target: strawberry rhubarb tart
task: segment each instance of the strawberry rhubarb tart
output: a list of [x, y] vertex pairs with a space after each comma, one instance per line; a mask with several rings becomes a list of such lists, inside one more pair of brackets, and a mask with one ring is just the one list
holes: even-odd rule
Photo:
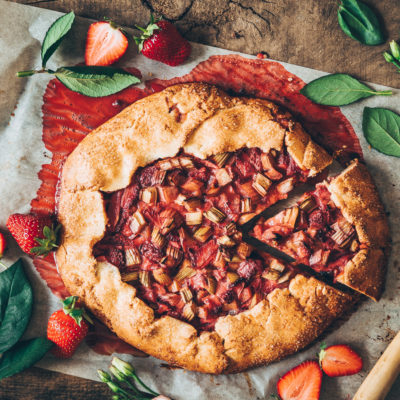
[[[311, 342], [336, 318], [351, 307], [360, 292], [377, 299], [381, 292], [384, 279], [384, 253], [388, 240], [387, 222], [377, 191], [365, 166], [356, 161], [339, 175], [319, 183], [295, 205], [270, 218], [260, 218], [249, 233], [242, 228], [246, 223], [273, 204], [287, 197], [295, 186], [320, 176], [332, 162], [331, 156], [315, 142], [291, 116], [270, 101], [229, 96], [215, 87], [203, 84], [184, 84], [171, 87], [136, 102], [89, 134], [69, 156], [63, 169], [58, 215], [63, 228], [62, 241], [56, 255], [59, 272], [70, 293], [79, 296], [89, 309], [122, 339], [149, 354], [186, 369], [210, 373], [234, 372], [274, 361], [297, 351]], [[246, 242], [246, 234], [289, 254], [296, 262], [285, 262]], [[353, 289], [350, 293], [323, 281], [324, 274]], [[301, 265], [312, 269], [315, 274], [309, 274]]]

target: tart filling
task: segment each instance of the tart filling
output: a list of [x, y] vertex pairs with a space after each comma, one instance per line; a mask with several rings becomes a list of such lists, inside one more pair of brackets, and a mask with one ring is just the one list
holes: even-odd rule
[[317, 272], [333, 275], [334, 280], [343, 273], [346, 263], [353, 258], [363, 245], [359, 241], [355, 228], [343, 215], [341, 211], [334, 203], [325, 183], [318, 183], [314, 191], [304, 194], [296, 205], [286, 209], [273, 217], [266, 220], [260, 220], [253, 230], [253, 236], [281, 250], [296, 259], [297, 263], [307, 264]]
[[253, 307], [275, 288], [285, 287], [296, 272], [294, 268], [265, 255], [261, 255], [242, 240], [238, 227], [267, 207], [279, 200], [284, 199], [297, 183], [307, 181], [309, 170], [301, 170], [286, 151], [279, 152], [272, 150], [268, 155], [257, 148], [245, 148], [232, 153], [221, 153], [204, 160], [182, 153], [175, 157], [161, 160], [136, 171], [128, 188], [104, 195], [108, 218], [107, 230], [103, 239], [95, 245], [93, 252], [99, 261], [105, 260], [119, 268], [123, 280], [137, 287], [139, 297], [152, 307], [159, 316], [166, 314], [189, 322], [201, 330], [212, 330], [218, 317], [229, 314], [235, 314]]

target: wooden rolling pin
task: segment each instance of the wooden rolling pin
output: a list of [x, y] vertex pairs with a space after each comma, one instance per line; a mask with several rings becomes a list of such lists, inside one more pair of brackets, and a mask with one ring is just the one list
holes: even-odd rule
[[400, 372], [400, 331], [399, 331], [363, 382], [352, 400], [384, 400], [384, 399]]

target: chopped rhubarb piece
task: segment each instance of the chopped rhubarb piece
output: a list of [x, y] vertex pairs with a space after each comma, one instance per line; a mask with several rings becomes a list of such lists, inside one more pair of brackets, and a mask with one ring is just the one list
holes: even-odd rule
[[224, 186], [232, 182], [232, 179], [228, 172], [225, 168], [220, 168], [222, 169], [218, 169], [215, 173], [216, 178], [220, 186]]
[[233, 284], [237, 282], [239, 278], [239, 275], [237, 273], [228, 271], [226, 275], [227, 277], [227, 278], [231, 284]]
[[278, 281], [281, 275], [279, 271], [273, 270], [265, 270], [262, 274], [262, 278], [266, 279], [267, 280]]
[[141, 256], [138, 249], [136, 248], [129, 248], [125, 250], [125, 255], [126, 265], [127, 267], [131, 267], [136, 266], [141, 264]]
[[132, 216], [130, 222], [130, 229], [133, 234], [138, 234], [146, 224], [145, 218], [139, 210], [137, 210]]
[[160, 201], [167, 203], [170, 203], [174, 201], [178, 197], [179, 193], [179, 192], [177, 187], [169, 186], [158, 186], [158, 190]]
[[257, 191], [253, 188], [253, 181], [249, 181], [244, 183], [238, 184], [236, 184], [237, 189], [240, 195], [245, 198], [250, 198], [252, 202], [252, 203], [256, 203], [260, 200], [260, 196]]
[[137, 271], [130, 271], [132, 272], [122, 273], [121, 274], [121, 280], [124, 282], [133, 282], [137, 280], [138, 280], [139, 276], [139, 272]]
[[172, 283], [169, 288], [171, 292], [178, 292], [181, 288], [181, 287], [180, 283], [176, 280], [174, 279]]
[[237, 300], [233, 300], [231, 303], [227, 303], [223, 304], [223, 308], [222, 306], [223, 311], [227, 312], [231, 315], [234, 315], [240, 312], [239, 307]]
[[167, 175], [167, 181], [169, 185], [174, 186], [180, 186], [185, 180], [186, 179], [182, 171], [180, 170], [171, 170], [173, 171], [169, 171]]
[[182, 281], [187, 278], [190, 278], [196, 274], [196, 272], [191, 266], [191, 264], [189, 260], [184, 260], [184, 261], [176, 276], [175, 275], [175, 280], [179, 282]]
[[191, 178], [189, 178], [185, 183], [181, 185], [181, 189], [185, 191], [189, 192], [194, 196], [199, 196], [201, 193], [204, 187], [204, 183], [198, 180]]
[[183, 201], [183, 204], [185, 208], [189, 211], [196, 211], [196, 209], [201, 207], [201, 199], [196, 197], [192, 197]]
[[296, 224], [297, 218], [299, 214], [299, 208], [297, 207], [292, 207], [290, 208], [285, 210], [284, 212], [284, 216], [283, 223], [288, 226], [294, 229], [294, 228]]
[[182, 316], [188, 321], [190, 321], [194, 319], [196, 312], [196, 306], [192, 301], [184, 306]]
[[162, 160], [158, 162], [157, 167], [165, 171], [173, 169], [180, 168], [181, 166], [180, 162], [178, 158], [171, 158], [163, 160]]
[[151, 283], [150, 280], [150, 276], [149, 271], [140, 271], [139, 273], [139, 277], [141, 284], [145, 287], [150, 287]]
[[294, 186], [294, 182], [295, 182], [294, 178], [289, 178], [277, 184], [276, 188], [279, 193], [282, 194], [286, 194], [293, 190]]
[[140, 199], [144, 202], [148, 204], [157, 202], [157, 189], [154, 187], [149, 187], [147, 188], [142, 190], [140, 194]]
[[217, 282], [216, 281], [212, 276], [208, 276], [206, 280], [207, 284], [207, 291], [211, 294], [215, 294], [217, 286]]
[[252, 205], [251, 198], [246, 198], [241, 200], [241, 213], [247, 213], [252, 211]]
[[272, 259], [270, 264], [270, 268], [273, 270], [277, 271], [281, 273], [284, 272], [285, 268], [286, 268], [285, 265], [276, 259]]
[[354, 228], [353, 227], [350, 223], [343, 219], [342, 220], [335, 222], [332, 226], [331, 224], [331, 229], [333, 229], [334, 233], [331, 237], [339, 246], [343, 248], [350, 244], [353, 236], [354, 236], [355, 232]]
[[199, 228], [198, 228], [194, 234], [194, 238], [203, 243], [207, 241], [208, 239], [212, 234], [212, 228], [209, 226], [203, 226]]
[[193, 299], [193, 295], [190, 289], [191, 288], [185, 287], [181, 289], [180, 292], [181, 297], [184, 303], [188, 303]]
[[226, 217], [226, 215], [216, 207], [211, 207], [209, 210], [204, 213], [204, 216], [211, 221], [215, 223], [219, 223], [223, 221]]
[[249, 257], [252, 251], [252, 247], [248, 244], [244, 242], [241, 242], [238, 246], [236, 250], [237, 253], [239, 257], [243, 260]]
[[155, 281], [161, 284], [161, 285], [168, 286], [172, 283], [172, 279], [170, 278], [168, 274], [167, 275], [163, 269], [158, 269], [153, 271], [153, 276]]
[[183, 253], [182, 252], [179, 248], [170, 243], [167, 248], [166, 252], [167, 256], [172, 258], [175, 260], [179, 260], [182, 256]]
[[257, 292], [256, 291], [253, 296], [249, 305], [249, 309], [251, 309], [259, 303], [262, 299], [261, 295]]
[[230, 247], [232, 247], [236, 245], [236, 242], [230, 237], [226, 235], [225, 235], [223, 236], [222, 236], [217, 239], [217, 243], [221, 246]]
[[200, 225], [202, 222], [203, 213], [201, 211], [198, 211], [194, 212], [186, 213], [185, 216], [186, 224], [189, 226]]
[[282, 174], [274, 168], [273, 163], [271, 158], [268, 154], [264, 153], [261, 156], [262, 167], [266, 176], [272, 180], [279, 180], [282, 178]]
[[352, 240], [352, 241], [349, 248], [351, 252], [356, 252], [358, 250], [359, 246], [359, 244], [357, 240]]
[[184, 202], [187, 200], [186, 196], [182, 195], [184, 194], [179, 194], [175, 200], [175, 204], [176, 203], [180, 205], [184, 206]]
[[194, 167], [194, 164], [191, 158], [190, 157], [186, 157], [182, 156], [183, 157], [179, 157], [179, 162], [181, 167], [186, 169], [190, 169]]
[[260, 173], [256, 173], [254, 180], [252, 185], [255, 190], [263, 197], [266, 195], [268, 190], [272, 183], [267, 177]]
[[288, 281], [290, 278], [292, 273], [290, 272], [292, 271], [289, 271], [287, 272], [280, 277], [277, 282], [280, 284], [281, 284]]
[[171, 230], [176, 228], [180, 226], [183, 222], [181, 217], [175, 209], [171, 208], [167, 208], [162, 211], [159, 216], [159, 221], [160, 231], [162, 235], [164, 235], [168, 234]]
[[152, 243], [156, 246], [156, 247], [161, 248], [165, 245], [166, 241], [164, 236], [161, 233], [159, 228], [155, 226], [154, 227], [152, 231], [151, 238]]
[[313, 197], [311, 196], [309, 197], [308, 197], [301, 202], [299, 206], [304, 212], [308, 213], [312, 212], [316, 207], [317, 209], [317, 205]]
[[328, 250], [319, 249], [310, 256], [309, 262], [310, 266], [314, 266], [316, 265], [321, 266], [325, 266], [327, 263], [331, 252], [332, 251]]
[[231, 156], [231, 153], [226, 152], [224, 153], [220, 153], [213, 156], [212, 159], [218, 166], [220, 168], [222, 168], [228, 161]]
[[118, 191], [114, 193], [113, 193], [110, 199], [110, 201], [108, 205], [107, 213], [108, 219], [108, 224], [111, 230], [115, 229], [119, 221], [121, 210], [121, 205], [122, 191]]
[[249, 221], [249, 220], [253, 218], [258, 214], [254, 213], [245, 213], [240, 216], [238, 222], [239, 225], [242, 225]]
[[213, 265], [217, 268], [224, 269], [226, 265], [226, 261], [223, 254], [219, 249], [218, 251], [215, 258], [213, 262]]
[[225, 227], [224, 229], [226, 234], [229, 236], [233, 235], [238, 232], [236, 224], [233, 222], [229, 222]]

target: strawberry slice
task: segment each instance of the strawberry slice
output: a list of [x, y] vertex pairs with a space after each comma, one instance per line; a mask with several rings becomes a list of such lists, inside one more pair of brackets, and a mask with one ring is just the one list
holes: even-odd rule
[[87, 35], [85, 55], [85, 61], [86, 65], [90, 65], [105, 66], [110, 65], [119, 60], [126, 51], [128, 46], [128, 40], [117, 25], [110, 21], [99, 21], [101, 22], [96, 22], [90, 25]]
[[363, 364], [361, 357], [352, 349], [347, 345], [336, 345], [327, 347], [323, 343], [319, 356], [320, 364], [324, 372], [331, 377], [346, 376], [355, 374], [361, 371]]
[[322, 372], [317, 361], [306, 361], [290, 370], [285, 375], [281, 377], [277, 384], [277, 390], [279, 395], [282, 400], [318, 400], [319, 398], [322, 379]]
[[0, 232], [0, 258], [2, 258], [7, 246], [6, 241], [4, 234]]

